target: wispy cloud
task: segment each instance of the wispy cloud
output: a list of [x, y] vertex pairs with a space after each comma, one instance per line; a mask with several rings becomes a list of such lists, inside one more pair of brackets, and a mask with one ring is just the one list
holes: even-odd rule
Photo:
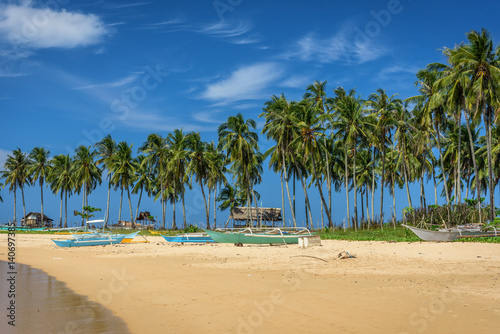
[[182, 128], [185, 131], [214, 131], [217, 127], [217, 125], [204, 126], [194, 123], [196, 122], [191, 123], [184, 118], [180, 118], [167, 116], [165, 111], [160, 112], [155, 110], [136, 109], [129, 112], [126, 117], [120, 119], [120, 123], [129, 129], [140, 131], [163, 131], [167, 132]]
[[236, 70], [227, 78], [211, 84], [208, 84], [204, 92], [202, 93], [201, 98], [214, 101], [221, 105], [237, 101], [257, 99], [262, 98], [265, 94], [265, 89], [272, 83], [281, 77], [283, 71], [280, 65], [276, 63], [262, 63], [243, 67]]
[[401, 76], [402, 74], [405, 75], [410, 75], [414, 76], [417, 72], [420, 69], [416, 66], [410, 65], [406, 66], [400, 65], [394, 65], [381, 69], [377, 77], [381, 80], [386, 80], [390, 79], [395, 75]]
[[120, 9], [134, 7], [146, 5], [153, 3], [151, 2], [137, 2], [133, 3], [117, 4], [106, 4], [106, 7], [110, 9]]
[[249, 34], [252, 30], [252, 25], [249, 21], [243, 20], [226, 20], [203, 24], [186, 23], [187, 21], [185, 17], [178, 13], [172, 18], [168, 20], [147, 24], [133, 29], [139, 30], [147, 30], [156, 31], [160, 33], [170, 33], [180, 31], [186, 31], [200, 34], [219, 39], [221, 39], [233, 44], [254, 44], [259, 42], [260, 38], [255, 34]]
[[342, 30], [331, 37], [322, 38], [312, 33], [300, 38], [289, 47], [287, 51], [280, 56], [286, 59], [298, 59], [304, 61], [315, 61], [323, 64], [326, 63], [340, 62], [350, 64], [359, 64], [374, 60], [386, 54], [387, 50], [382, 46], [371, 40], [356, 40], [354, 34], [349, 34], [346, 30]]
[[19, 5], [11, 4], [0, 6], [0, 35], [3, 35], [2, 42], [28, 49], [61, 48], [72, 48], [93, 45], [101, 42], [106, 35], [110, 34], [110, 30], [103, 22], [100, 17], [93, 14], [84, 14], [57, 9], [37, 7], [30, 1], [25, 1]]
[[134, 74], [124, 77], [112, 82], [104, 83], [101, 84], [87, 85], [73, 88], [76, 89], [84, 89], [105, 88], [117, 88], [126, 86], [134, 82], [139, 76], [139, 74]]
[[308, 76], [291, 76], [281, 82], [281, 86], [289, 88], [301, 88], [305, 89], [306, 86], [311, 83], [312, 79]]

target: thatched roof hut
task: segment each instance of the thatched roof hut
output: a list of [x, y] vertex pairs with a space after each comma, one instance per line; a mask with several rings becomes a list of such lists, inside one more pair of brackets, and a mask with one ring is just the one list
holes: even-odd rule
[[150, 219], [149, 217], [152, 217], [151, 213], [147, 211], [143, 212], [140, 212], [137, 218], [136, 217], [136, 221], [141, 221], [143, 220], [148, 221], [155, 222], [155, 219], [153, 218]]
[[281, 208], [266, 208], [264, 207], [260, 208], [251, 207], [249, 213], [247, 207], [236, 207], [232, 209], [229, 220], [233, 220], [233, 225], [236, 227], [246, 226], [247, 218], [250, 222], [250, 225], [253, 225], [262, 221], [262, 224], [268, 226], [275, 226], [277, 223], [282, 221]]
[[41, 213], [35, 212], [31, 212], [21, 219], [21, 224], [24, 225], [34, 227], [43, 227], [45, 226], [52, 227], [52, 225], [53, 219], [48, 218], [44, 213], [43, 218], [43, 222], [42, 220]]

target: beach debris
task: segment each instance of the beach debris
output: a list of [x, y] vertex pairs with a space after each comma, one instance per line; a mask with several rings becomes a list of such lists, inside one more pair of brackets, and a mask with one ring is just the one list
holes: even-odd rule
[[346, 251], [343, 251], [338, 254], [338, 259], [357, 258], [356, 254], [350, 254], [350, 253]]
[[303, 255], [297, 255], [295, 256], [291, 256], [291, 258], [296, 257], [305, 257], [317, 259], [325, 262], [329, 262], [326, 260], [315, 256]]

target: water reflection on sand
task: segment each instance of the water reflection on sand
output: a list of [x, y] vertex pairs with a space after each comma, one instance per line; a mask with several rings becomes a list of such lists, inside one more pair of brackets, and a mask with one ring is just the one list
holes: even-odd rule
[[15, 328], [7, 324], [5, 314], [9, 301], [7, 294], [9, 288], [7, 280], [4, 278], [9, 271], [7, 267], [7, 262], [0, 261], [0, 270], [2, 279], [0, 281], [1, 309], [5, 310], [0, 325], [0, 333], [52, 333], [56, 334], [71, 333], [129, 333], [124, 321], [113, 315], [111, 311], [96, 303], [89, 301], [86, 297], [76, 294], [63, 283], [39, 270], [26, 265], [16, 264], [16, 324]]

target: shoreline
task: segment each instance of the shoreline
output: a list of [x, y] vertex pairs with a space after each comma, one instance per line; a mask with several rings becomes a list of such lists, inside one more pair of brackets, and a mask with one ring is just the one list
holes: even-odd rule
[[[273, 333], [280, 330], [326, 333], [333, 332], [366, 333], [405, 332], [409, 333], [446, 331], [453, 327], [453, 333], [494, 332], [500, 325], [500, 287], [500, 245], [476, 243], [400, 243], [322, 240], [322, 246], [302, 249], [296, 245], [270, 246], [217, 244], [187, 245], [168, 244], [160, 237], [148, 237], [151, 243], [99, 247], [57, 248], [50, 239], [55, 236], [17, 234], [17, 262], [40, 269], [66, 284], [68, 288], [107, 308], [126, 323], [131, 333], [190, 333], [194, 332], [221, 333]], [[343, 251], [358, 255], [355, 259], [337, 260], [337, 254]], [[6, 235], [0, 236], [2, 260], [6, 260]]]

